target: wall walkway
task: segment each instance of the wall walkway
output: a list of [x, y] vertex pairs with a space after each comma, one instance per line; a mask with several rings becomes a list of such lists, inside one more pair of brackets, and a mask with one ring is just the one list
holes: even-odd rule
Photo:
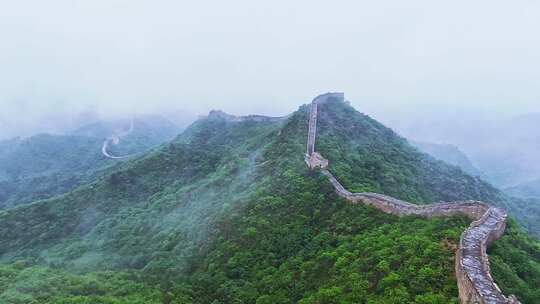
[[458, 249], [456, 253], [455, 268], [458, 285], [460, 302], [466, 304], [472, 303], [487, 304], [517, 304], [521, 303], [514, 296], [505, 297], [491, 276], [488, 257], [486, 251], [488, 246], [503, 235], [506, 225], [507, 213], [503, 209], [491, 206], [485, 203], [476, 201], [466, 201], [418, 205], [396, 199], [382, 194], [372, 193], [352, 193], [345, 189], [327, 168], [329, 162], [315, 151], [318, 105], [325, 102], [329, 99], [337, 99], [344, 101], [344, 93], [328, 93], [316, 97], [312, 102], [310, 115], [306, 158], [306, 162], [311, 169], [320, 168], [322, 173], [327, 176], [339, 196], [351, 202], [373, 206], [381, 211], [399, 216], [410, 215], [416, 215], [429, 218], [442, 216], [465, 215], [473, 220], [470, 226], [462, 233]]

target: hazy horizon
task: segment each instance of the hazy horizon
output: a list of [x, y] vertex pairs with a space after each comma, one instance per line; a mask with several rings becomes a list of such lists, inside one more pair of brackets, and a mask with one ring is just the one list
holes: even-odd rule
[[146, 113], [167, 113], [192, 118], [217, 108], [236, 115], [255, 114], [279, 116], [288, 114], [317, 95], [329, 91], [343, 91], [356, 108], [396, 128], [419, 121], [453, 123], [456, 119], [486, 121], [512, 118], [516, 115], [540, 112], [540, 40], [536, 38], [540, 23], [540, 3], [532, 1], [491, 1], [436, 3], [427, 1], [389, 2], [310, 1], [258, 3], [248, 1], [187, 3], [174, 1], [153, 2], [116, 0], [62, 1], [24, 1], [2, 4], [0, 8], [0, 63], [0, 139], [63, 128], [79, 116], [112, 117]]

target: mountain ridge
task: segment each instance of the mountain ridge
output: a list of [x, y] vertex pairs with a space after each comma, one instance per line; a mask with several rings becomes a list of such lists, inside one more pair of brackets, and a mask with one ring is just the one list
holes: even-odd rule
[[322, 173], [328, 177], [338, 195], [353, 203], [361, 203], [373, 206], [384, 212], [401, 216], [412, 214], [430, 218], [436, 216], [449, 216], [460, 214], [467, 216], [474, 220], [470, 227], [462, 234], [456, 256], [456, 270], [461, 303], [487, 303], [516, 304], [520, 303], [514, 295], [504, 296], [492, 277], [487, 254], [487, 246], [501, 237], [505, 230], [507, 214], [504, 209], [492, 207], [485, 203], [472, 201], [430, 204], [426, 206], [418, 206], [376, 193], [351, 193], [345, 189], [327, 168], [328, 164], [320, 154], [315, 152], [317, 118], [319, 105], [332, 100], [336, 102], [344, 102], [344, 93], [329, 93], [318, 96], [314, 99], [311, 106], [307, 146], [306, 161], [310, 169], [320, 168]]
[[[115, 167], [118, 162], [106, 159], [101, 153], [100, 149], [104, 140], [116, 129], [116, 122], [100, 122], [88, 125], [66, 135], [37, 134], [28, 138], [4, 141], [0, 142], [0, 208], [6, 208], [40, 199], [44, 199], [68, 192], [78, 186], [92, 181]], [[143, 152], [172, 138], [176, 133], [176, 128], [162, 118], [149, 116], [149, 117], [134, 118], [137, 122], [137, 129], [134, 134], [129, 135], [122, 144], [111, 148], [111, 152], [128, 153]]]
[[465, 172], [473, 176], [480, 176], [484, 178], [483, 173], [479, 169], [474, 166], [470, 160], [457, 146], [449, 144], [438, 144], [425, 142], [413, 141], [409, 141], [412, 145], [418, 148], [423, 152], [428, 154], [440, 160], [459, 167]]
[[[323, 176], [311, 172], [304, 164], [305, 138], [308, 133], [309, 107], [304, 105], [286, 119], [278, 122], [250, 121], [231, 122], [226, 119], [203, 119], [196, 122], [175, 140], [147, 154], [134, 157], [100, 179], [63, 196], [0, 212], [1, 261], [13, 263], [21, 259], [81, 272], [104, 270], [118, 272], [135, 271], [141, 283], [162, 285], [163, 298], [191, 299], [180, 303], [336, 303], [360, 303], [411, 303], [456, 302], [458, 291], [453, 272], [453, 249], [468, 221], [460, 217], [426, 220], [413, 217], [398, 218], [364, 206], [352, 206], [336, 195], [330, 182]], [[450, 194], [439, 194], [435, 183], [415, 183], [411, 178], [395, 176], [394, 168], [415, 169], [433, 177], [440, 172], [443, 181], [457, 174], [455, 196], [473, 197], [484, 192], [462, 186], [470, 180], [444, 165], [416, 155], [403, 161], [401, 154], [408, 155], [412, 148], [403, 148], [405, 143], [381, 125], [361, 115], [348, 116], [343, 109], [335, 108], [330, 120], [321, 119], [321, 126], [332, 125], [333, 134], [323, 127], [319, 136], [319, 149], [336, 150], [330, 164], [347, 174], [351, 168], [365, 167], [344, 161], [343, 152], [358, 160], [370, 159], [369, 165], [387, 174], [374, 176], [371, 171], [348, 175], [351, 185], [372, 181], [370, 188], [393, 194], [395, 177], [407, 187], [399, 188], [403, 197], [425, 201], [432, 197], [443, 199]], [[504, 288], [516, 286], [518, 296], [534, 299], [535, 295], [529, 286], [535, 283], [535, 272], [515, 274], [515, 269], [537, 252], [527, 247], [516, 225], [510, 225], [508, 232], [518, 236], [506, 236], [491, 249], [498, 276], [513, 278], [504, 284]], [[508, 242], [514, 242], [517, 252], [506, 256]], [[372, 149], [342, 139], [350, 135]], [[162, 298], [158, 297], [142, 303], [161, 303]], [[88, 294], [83, 298], [95, 301], [96, 295]], [[68, 290], [62, 297], [73, 298]], [[329, 137], [340, 139], [334, 145]], [[483, 188], [485, 184], [475, 183], [475, 187]], [[418, 191], [425, 186], [430, 192]], [[0, 293], [0, 301], [8, 295]], [[417, 167], [424, 161], [429, 165]]]
[[515, 186], [511, 187], [505, 189], [509, 194], [524, 198], [540, 198], [540, 179], [535, 180], [519, 184]]

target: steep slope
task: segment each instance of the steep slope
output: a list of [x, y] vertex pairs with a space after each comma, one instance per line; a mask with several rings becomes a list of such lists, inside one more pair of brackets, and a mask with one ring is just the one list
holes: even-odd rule
[[319, 96], [313, 100], [310, 111], [309, 132], [306, 157], [306, 162], [310, 169], [320, 168], [321, 172], [329, 179], [338, 195], [352, 203], [372, 206], [386, 213], [401, 216], [416, 215], [428, 218], [458, 215], [466, 216], [474, 221], [461, 236], [456, 255], [456, 274], [459, 288], [460, 302], [491, 303], [496, 304], [519, 303], [516, 297], [512, 295], [507, 297], [503, 294], [492, 278], [487, 255], [487, 247], [502, 236], [506, 227], [507, 214], [504, 209], [494, 207], [482, 202], [474, 201], [437, 203], [426, 206], [421, 206], [402, 201], [382, 194], [365, 192], [361, 193], [352, 193], [345, 188], [328, 169], [328, 161], [324, 159], [322, 155], [315, 151], [317, 118], [320, 113], [318, 108], [330, 103], [344, 103], [344, 95], [340, 93], [327, 93]]
[[350, 192], [372, 192], [383, 193], [407, 201], [419, 203], [442, 201], [477, 200], [489, 202], [508, 210], [529, 232], [540, 235], [540, 214], [526, 212], [535, 208], [522, 200], [509, 197], [479, 177], [470, 176], [456, 167], [446, 165], [425, 155], [407, 143], [405, 139], [399, 137], [392, 131], [369, 117], [359, 113], [346, 103], [330, 102], [322, 105], [319, 118], [318, 149], [330, 162], [330, 169]]
[[76, 129], [73, 134], [99, 138], [105, 140], [119, 133], [125, 133], [121, 142], [115, 142], [107, 147], [111, 154], [118, 155], [129, 155], [144, 152], [153, 147], [162, 143], [173, 139], [180, 131], [178, 127], [164, 117], [157, 115], [146, 115], [142, 116], [138, 116], [132, 119], [105, 121], [101, 121]]
[[[453, 267], [448, 264], [432, 264], [434, 260], [452, 262], [453, 246], [457, 246], [458, 236], [465, 228], [465, 223], [440, 219], [426, 220], [385, 216], [366, 207], [346, 205], [331, 195], [322, 197], [316, 193], [329, 195], [324, 179], [313, 183], [308, 176], [291, 172], [279, 177], [280, 183], [267, 191], [264, 200], [256, 203], [241, 219], [233, 219], [225, 224], [226, 236], [218, 241], [216, 247], [208, 256], [195, 276], [197, 303], [206, 303], [216, 299], [224, 303], [240, 302], [245, 303], [365, 303], [445, 303], [458, 300], [448, 295], [457, 294], [455, 278], [434, 278], [433, 273], [444, 274], [453, 272]], [[499, 247], [494, 255], [497, 279], [504, 283], [503, 288], [522, 286], [511, 290], [525, 303], [536, 303], [539, 294], [535, 287], [540, 281], [539, 246], [536, 242], [523, 237], [518, 231], [519, 237], [512, 238], [520, 260], [529, 266], [531, 270], [516, 273], [517, 262], [511, 260], [507, 254], [503, 260], [499, 254], [506, 254]], [[410, 167], [395, 157], [383, 160], [375, 159], [382, 164]], [[291, 124], [307, 124], [307, 114], [300, 119], [298, 114], [291, 117]], [[344, 115], [337, 114], [332, 123], [337, 124], [351, 117], [348, 113]], [[362, 137], [376, 141], [369, 129]], [[470, 196], [491, 191], [491, 186], [481, 191], [473, 191]], [[432, 167], [442, 165], [428, 158], [425, 162], [432, 162]], [[431, 248], [426, 251], [415, 251], [411, 248]], [[384, 191], [394, 190], [390, 186], [382, 185]], [[499, 246], [506, 245], [509, 238], [500, 241]], [[367, 120], [379, 129], [384, 128], [375, 122]], [[291, 163], [285, 167], [301, 170]], [[299, 144], [295, 144], [297, 153], [302, 153]], [[279, 151], [284, 147], [274, 146], [272, 150]], [[477, 183], [476, 187], [483, 187], [486, 183]], [[337, 107], [331, 107], [327, 111], [335, 111]], [[370, 151], [366, 156], [377, 156]], [[506, 273], [499, 272], [501, 268], [507, 269]], [[520, 231], [513, 226], [509, 230]], [[358, 121], [366, 122], [363, 116]], [[358, 138], [357, 133], [349, 135]], [[365, 176], [352, 176], [359, 179]]]
[[[84, 127], [69, 135], [59, 135], [39, 134], [26, 139], [19, 139], [0, 142], [0, 209], [7, 208], [40, 199], [44, 199], [73, 190], [78, 186], [91, 181], [116, 165], [118, 161], [112, 161], [105, 158], [100, 151], [103, 142], [115, 129], [124, 126], [118, 122], [99, 122]], [[132, 153], [143, 152], [163, 142], [171, 139], [177, 132], [176, 126], [164, 119], [159, 117], [143, 117], [135, 119], [136, 128], [121, 144], [111, 147], [111, 151], [115, 153]]]
[[[86, 271], [99, 269], [137, 271], [136, 282], [143, 282], [146, 289], [161, 291], [164, 303], [456, 303], [458, 295], [453, 257], [461, 233], [469, 224], [465, 217], [426, 219], [388, 215], [366, 206], [352, 205], [334, 193], [332, 186], [324, 176], [308, 170], [303, 161], [310, 109], [303, 106], [285, 120], [233, 117], [217, 112], [196, 123], [173, 142], [150, 154], [125, 162], [119, 169], [93, 184], [82, 187], [64, 196], [0, 212], [0, 259], [5, 262], [23, 259], [36, 263]], [[351, 185], [365, 184], [387, 194], [404, 191], [403, 198], [412, 197], [424, 202], [424, 197], [458, 197], [469, 198], [499, 196], [494, 189], [457, 169], [425, 157], [378, 123], [343, 106], [328, 108], [325, 132], [337, 139], [327, 138], [326, 149], [358, 154], [357, 159], [371, 159], [370, 165], [379, 170], [360, 170], [358, 174], [348, 173]], [[525, 303], [535, 303], [540, 276], [539, 247], [512, 225], [506, 243], [494, 248], [493, 267], [504, 280], [503, 288], [510, 288]], [[60, 289], [51, 295], [73, 304], [77, 298], [89, 301], [95, 294], [91, 292], [81, 295], [75, 289]], [[417, 182], [412, 174], [403, 176], [404, 188], [395, 189], [396, 168], [425, 176]], [[356, 171], [338, 152], [330, 166]], [[460, 193], [438, 193], [446, 182]], [[350, 148], [354, 142], [367, 142], [372, 149]], [[353, 119], [352, 131], [339, 125]], [[33, 290], [23, 290], [25, 296], [37, 298]], [[42, 270], [30, 267], [23, 270], [29, 273]], [[115, 279], [111, 278], [110, 288], [118, 288]], [[26, 277], [15, 279], [18, 284], [24, 284]], [[14, 291], [10, 286], [0, 299]], [[118, 298], [118, 303], [132, 303]]]
[[351, 192], [374, 192], [383, 193], [401, 199], [418, 203], [440, 201], [452, 201], [470, 199], [494, 202], [505, 205], [504, 196], [499, 191], [480, 179], [469, 175], [457, 168], [437, 161], [427, 156], [408, 144], [406, 140], [398, 136], [392, 131], [371, 118], [356, 111], [351, 106], [339, 101], [331, 101], [320, 105], [320, 114], [318, 120], [319, 130], [317, 140], [317, 150], [330, 161], [330, 169]]
[[505, 191], [511, 195], [524, 198], [540, 198], [540, 179], [524, 183], [511, 187], [505, 189]]
[[416, 147], [423, 152], [428, 154], [440, 160], [452, 165], [456, 166], [460, 168], [465, 172], [473, 176], [482, 176], [482, 173], [475, 167], [467, 156], [457, 147], [453, 145], [445, 144], [438, 144], [423, 142], [412, 141], [411, 144]]
[[453, 116], [439, 113], [432, 115], [421, 115], [414, 118], [397, 119], [394, 127], [409, 138], [420, 141], [437, 142], [441, 141], [454, 143], [466, 152], [477, 168], [487, 177], [489, 182], [500, 188], [505, 188], [536, 179], [540, 177], [540, 159], [538, 151], [540, 147], [540, 136], [537, 131], [540, 127], [540, 113], [530, 113], [513, 117], [498, 116], [487, 112], [463, 112], [455, 111]]
[[98, 173], [102, 169], [113, 164], [104, 160], [97, 148], [101, 145], [101, 139], [72, 135], [65, 136], [57, 135], [40, 134], [18, 142], [0, 155], [0, 175], [5, 176], [0, 182], [0, 209], [7, 208], [23, 203], [45, 198], [70, 191], [78, 185], [86, 181], [88, 177]]
[[529, 199], [514, 197], [510, 197], [507, 204], [510, 214], [518, 221], [519, 225], [523, 227], [530, 233], [537, 238], [540, 237], [540, 198], [529, 198]]
[[[193, 244], [207, 236], [207, 223], [215, 218], [220, 212], [240, 203], [246, 194], [255, 190], [247, 187], [251, 182], [253, 166], [258, 162], [258, 151], [265, 145], [264, 137], [275, 130], [279, 122], [263, 122], [255, 124], [249, 121], [232, 124], [223, 119], [210, 117], [193, 125], [186, 135], [155, 152], [123, 164], [120, 169], [93, 183], [60, 197], [23, 206], [0, 213], [0, 234], [3, 246], [0, 251], [3, 257], [28, 256], [36, 257], [48, 263], [62, 264], [76, 268], [144, 268], [179, 272], [187, 261], [184, 257], [196, 250]], [[21, 225], [26, 222], [34, 225]]]
[[475, 162], [484, 173], [490, 177], [490, 181], [496, 185], [503, 188], [510, 187], [536, 179], [540, 176], [540, 159], [538, 151], [540, 148], [540, 135], [537, 130], [540, 128], [540, 113], [531, 113], [518, 116], [506, 121], [500, 121], [496, 125], [486, 129], [481, 136], [475, 136], [475, 141], [469, 145], [471, 156], [475, 158]]

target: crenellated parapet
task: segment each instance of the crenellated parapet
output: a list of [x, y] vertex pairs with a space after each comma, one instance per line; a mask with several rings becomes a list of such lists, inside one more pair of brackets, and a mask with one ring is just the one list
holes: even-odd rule
[[306, 162], [311, 170], [319, 168], [328, 179], [339, 196], [353, 203], [368, 205], [390, 214], [398, 216], [415, 215], [428, 218], [445, 216], [464, 215], [473, 220], [470, 226], [465, 230], [461, 236], [455, 259], [455, 268], [458, 285], [460, 302], [466, 304], [472, 303], [485, 304], [521, 304], [515, 296], [506, 297], [492, 278], [487, 253], [487, 247], [493, 242], [501, 237], [506, 227], [507, 214], [505, 210], [491, 206], [483, 202], [473, 201], [448, 202], [425, 205], [418, 205], [403, 201], [386, 195], [375, 193], [352, 193], [345, 188], [328, 169], [328, 161], [320, 154], [315, 152], [316, 132], [318, 109], [318, 105], [332, 98], [338, 98], [344, 102], [344, 93], [328, 93], [319, 96], [314, 99], [311, 106], [306, 157]]

